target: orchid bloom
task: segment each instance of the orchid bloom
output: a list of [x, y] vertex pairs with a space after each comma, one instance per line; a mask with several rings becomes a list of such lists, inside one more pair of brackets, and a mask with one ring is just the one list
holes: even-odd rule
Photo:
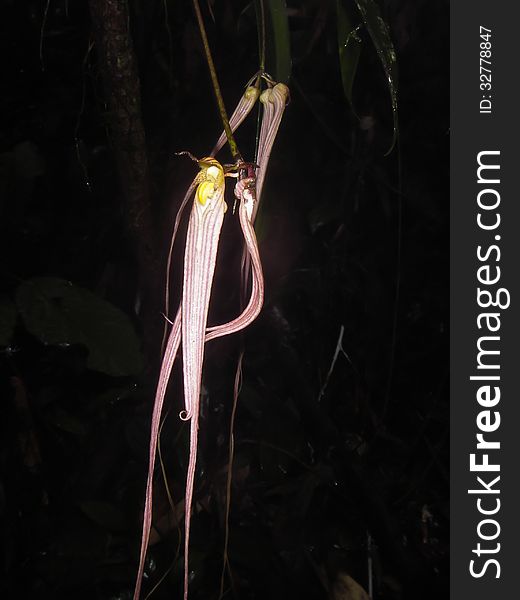
[[[224, 199], [225, 187], [225, 173], [220, 163], [211, 156], [198, 161], [201, 170], [191, 184], [176, 217], [168, 261], [169, 269], [173, 244], [179, 225], [182, 211], [195, 191], [189, 220], [185, 250], [182, 299], [171, 328], [162, 361], [152, 416], [149, 452], [149, 460], [139, 566], [133, 600], [139, 599], [152, 518], [153, 476], [162, 409], [171, 372], [182, 340], [184, 392], [184, 408], [179, 417], [190, 422], [190, 449], [186, 483], [185, 510], [184, 600], [187, 600], [189, 567], [188, 557], [192, 504], [197, 454], [199, 402], [205, 341], [240, 331], [254, 321], [262, 308], [264, 296], [264, 283], [259, 251], [253, 224], [257, 209], [254, 171], [244, 178], [239, 177], [235, 189], [235, 195], [240, 201], [238, 215], [245, 242], [245, 251], [248, 275], [250, 265], [252, 280], [249, 301], [239, 316], [225, 324], [207, 328], [207, 319], [220, 233], [227, 206]], [[259, 165], [258, 179], [263, 182], [270, 153], [280, 122], [288, 93], [278, 83], [263, 102], [266, 107], [261, 131], [265, 133], [259, 147]], [[249, 86], [229, 121], [233, 130], [238, 127], [250, 111], [259, 95], [258, 88]], [[212, 154], [219, 150], [226, 139], [221, 136]]]
[[260, 95], [260, 101], [264, 107], [264, 114], [262, 120], [259, 143], [258, 158], [258, 169], [256, 185], [257, 202], [254, 208], [252, 219], [254, 223], [258, 209], [258, 203], [260, 200], [268, 164], [271, 152], [289, 96], [289, 89], [284, 83], [277, 83], [273, 88], [267, 89]]
[[[245, 91], [229, 121], [231, 129], [234, 132], [244, 120], [252, 109], [260, 95], [260, 91], [258, 87], [252, 86], [248, 86]], [[213, 157], [221, 149], [226, 142], [226, 135], [223, 131], [211, 154]]]
[[[254, 197], [251, 203], [252, 208], [251, 210], [250, 221], [254, 224], [258, 210], [271, 151], [289, 98], [289, 89], [284, 83], [278, 83], [267, 89], [260, 96], [260, 100], [264, 107], [260, 132], [257, 158], [258, 168], [255, 185], [251, 186]], [[242, 256], [241, 266], [242, 278], [244, 282], [247, 282], [250, 264], [250, 259], [249, 254], [245, 249]]]

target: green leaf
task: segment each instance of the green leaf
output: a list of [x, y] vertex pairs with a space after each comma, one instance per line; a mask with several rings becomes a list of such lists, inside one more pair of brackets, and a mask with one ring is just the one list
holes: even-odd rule
[[369, 600], [369, 596], [359, 583], [346, 573], [339, 572], [332, 588], [331, 600]]
[[87, 364], [88, 368], [114, 376], [125, 376], [139, 374], [143, 364], [139, 341], [129, 318], [120, 310], [88, 290], [73, 285], [69, 282], [56, 278], [39, 277], [26, 281], [19, 286], [16, 293], [16, 302], [27, 330], [45, 344], [83, 344], [89, 351]]
[[391, 99], [391, 105], [393, 116], [393, 136], [392, 143], [386, 154], [388, 155], [392, 150], [397, 140], [398, 126], [397, 77], [397, 63], [395, 50], [390, 35], [389, 30], [387, 25], [381, 16], [379, 8], [377, 4], [374, 0], [356, 0], [357, 5], [379, 57], [386, 75]]
[[290, 39], [287, 11], [285, 0], [266, 0], [267, 9], [270, 15], [270, 20], [273, 46], [272, 50], [274, 66], [274, 71], [272, 74], [277, 82], [288, 83], [291, 72], [291, 62]]
[[8, 296], [2, 294], [0, 297], [0, 347], [4, 347], [9, 346], [13, 335], [17, 317], [17, 310], [15, 305]]
[[359, 26], [354, 26], [351, 21], [348, 13], [343, 5], [342, 0], [336, 0], [337, 24], [337, 32], [339, 56], [341, 75], [344, 93], [354, 113], [355, 113], [352, 96], [353, 83], [357, 70], [361, 48], [361, 40], [357, 33]]

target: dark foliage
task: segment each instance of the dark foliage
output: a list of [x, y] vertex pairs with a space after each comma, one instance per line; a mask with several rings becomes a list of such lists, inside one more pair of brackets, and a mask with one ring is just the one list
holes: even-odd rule
[[[448, 126], [448, 2], [397, 0], [379, 3], [395, 44], [399, 68], [399, 147], [384, 157], [392, 139], [393, 118], [385, 74], [366, 31], [360, 29], [363, 47], [354, 83], [355, 117], [344, 95], [338, 58], [335, 3], [288, 1], [293, 65], [290, 103], [273, 152], [258, 229], [268, 294], [262, 316], [245, 334], [244, 378], [236, 420], [229, 556], [235, 598], [283, 598], [353, 600], [358, 597], [346, 590], [347, 575], [367, 589], [371, 563], [374, 600], [443, 598], [448, 594]], [[0, 214], [2, 267], [0, 317], [2, 411], [0, 507], [3, 526], [1, 592], [3, 598], [129, 599], [136, 575], [151, 407], [159, 364], [156, 356], [145, 356], [145, 370], [130, 349], [136, 333], [142, 340], [149, 324], [140, 319], [139, 267], [128, 231], [108, 128], [109, 120], [91, 37], [88, 1], [51, 0], [41, 37], [46, 0], [2, 2], [0, 109]], [[200, 156], [207, 154], [221, 130], [190, 1], [131, 0], [131, 29], [138, 63], [148, 159], [153, 236], [163, 259], [175, 212], [195, 169], [173, 152], [187, 149]], [[205, 361], [199, 461], [192, 532], [192, 599], [217, 599], [222, 558], [226, 471], [234, 371], [241, 340], [211, 341]], [[254, 7], [228, 0], [204, 3], [207, 26], [226, 102], [230, 110], [258, 66]], [[176, 369], [160, 446], [174, 502], [183, 501], [188, 431], [177, 418], [181, 396]], [[179, 532], [159, 470], [156, 477], [155, 524], [145, 586], [149, 590], [174, 562]], [[210, 318], [221, 323], [237, 311], [240, 252], [233, 224], [225, 224]], [[153, 597], [172, 598], [181, 594], [182, 553]], [[78, 290], [29, 293], [41, 277], [73, 281]], [[255, 122], [237, 135], [243, 155], [250, 158], [254, 147]], [[41, 313], [57, 315], [52, 332], [30, 325]], [[180, 275], [180, 249], [173, 270]]]

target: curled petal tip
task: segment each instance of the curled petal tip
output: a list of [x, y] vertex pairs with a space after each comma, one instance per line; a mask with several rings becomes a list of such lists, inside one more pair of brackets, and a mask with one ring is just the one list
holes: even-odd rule
[[192, 411], [182, 410], [179, 414], [179, 418], [183, 421], [188, 421], [192, 419], [193, 413]]

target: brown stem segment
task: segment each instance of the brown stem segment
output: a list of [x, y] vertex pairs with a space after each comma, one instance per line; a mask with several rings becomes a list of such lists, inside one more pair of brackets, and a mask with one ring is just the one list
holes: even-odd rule
[[235, 162], [241, 161], [242, 159], [232, 132], [222, 96], [219, 83], [211, 53], [202, 15], [198, 0], [193, 0], [193, 4], [197, 19], [203, 45], [215, 95], [220, 115], [232, 156]]

